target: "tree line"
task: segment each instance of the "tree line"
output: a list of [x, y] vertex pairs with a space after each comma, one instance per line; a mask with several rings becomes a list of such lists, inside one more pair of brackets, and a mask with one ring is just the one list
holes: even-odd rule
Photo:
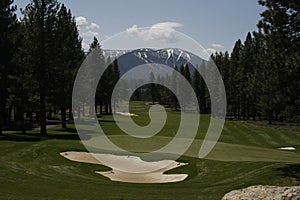
[[[267, 119], [271, 125], [274, 120], [300, 123], [300, 39], [299, 41], [300, 34], [299, 30], [300, 26], [300, 3], [296, 0], [258, 0], [259, 4], [266, 7], [266, 10], [261, 14], [262, 18], [257, 24], [258, 30], [252, 33], [247, 34], [245, 41], [237, 40], [231, 53], [225, 52], [217, 52], [211, 55], [210, 59], [216, 64], [223, 78], [227, 96], [227, 116], [234, 119], [253, 120], [258, 120]], [[173, 93], [166, 88], [158, 85], [151, 84], [136, 91], [133, 97], [134, 100], [142, 100], [155, 101], [173, 108], [176, 110], [179, 109], [177, 100]], [[196, 70], [191, 75], [188, 65], [183, 65], [178, 69], [177, 65], [173, 68], [178, 71], [190, 82], [197, 96], [201, 113], [210, 113], [210, 97], [204, 80]], [[158, 76], [157, 80], [171, 81], [175, 78], [171, 76], [163, 77]], [[200, 69], [206, 69], [205, 64], [203, 63], [196, 67]], [[153, 75], [150, 74], [150, 80], [154, 80]]]
[[25, 133], [26, 128], [25, 115], [29, 118], [31, 123], [35, 121], [40, 123], [41, 127], [41, 134], [46, 136], [46, 117], [51, 118], [54, 111], [60, 110], [62, 119], [62, 126], [66, 128], [66, 110], [70, 108], [70, 102], [72, 83], [77, 70], [81, 63], [84, 57], [81, 45], [81, 41], [75, 20], [70, 10], [64, 5], [54, 0], [32, 0], [22, 11], [23, 17], [19, 20], [15, 14], [16, 8], [11, 0], [1, 1], [1, 22], [4, 26], [1, 29], [1, 50], [4, 59], [1, 58], [1, 85], [0, 128], [0, 132], [4, 126], [9, 127], [12, 123], [20, 125]]
[[[60, 112], [62, 127], [67, 128], [67, 118], [72, 119], [71, 99], [72, 93], [72, 88], [77, 71], [86, 55], [83, 50], [82, 43], [74, 16], [68, 8], [56, 0], [32, 0], [22, 11], [22, 18], [17, 18], [16, 13], [17, 7], [13, 5], [13, 0], [1, 0], [0, 5], [0, 96], [0, 135], [4, 127], [20, 124], [21, 129], [25, 132], [27, 123], [39, 123], [42, 135], [47, 135], [46, 120], [53, 118], [53, 114]], [[237, 40], [231, 53], [225, 52], [217, 52], [210, 57], [217, 65], [223, 78], [227, 94], [228, 108], [227, 116], [239, 119], [268, 119], [271, 124], [275, 120], [282, 120], [300, 122], [299, 110], [300, 100], [300, 72], [299, 29], [300, 25], [299, 2], [295, 0], [258, 0], [259, 4], [265, 7], [265, 11], [261, 14], [262, 18], [257, 24], [258, 30], [247, 34], [245, 41]], [[100, 81], [102, 89], [98, 89], [96, 96], [96, 112], [102, 114], [111, 114], [113, 110], [110, 99], [112, 90], [120, 75], [117, 60], [105, 59], [102, 53], [99, 58], [102, 64], [111, 63]], [[187, 65], [175, 66], [175, 70], [183, 74], [193, 87], [199, 101], [200, 112], [205, 113], [210, 113], [210, 98], [204, 81], [199, 73], [190, 71]], [[175, 95], [160, 85], [152, 85], [134, 93], [132, 99], [138, 99], [156, 101], [173, 108], [177, 110], [179, 105]], [[90, 51], [100, 45], [96, 38], [90, 46]], [[165, 81], [174, 81], [172, 75], [165, 77], [156, 77]], [[199, 63], [199, 69], [203, 68], [204, 63]]]
[[[189, 102], [184, 102], [190, 99], [189, 94], [186, 94], [182, 85], [182, 83], [178, 82], [178, 72], [182, 75], [192, 87], [196, 95], [199, 105], [199, 111], [203, 114], [210, 114], [210, 98], [208, 90], [205, 82], [203, 78], [198, 71], [193, 68], [190, 70], [189, 64], [183, 64], [179, 67], [175, 65], [173, 68], [174, 70], [172, 74], [160, 75], [155, 76], [153, 72], [150, 72], [149, 79], [153, 84], [144, 85], [136, 90], [130, 100], [137, 101], [147, 101], [152, 102], [152, 104], [158, 103], [172, 109], [176, 111], [180, 110], [185, 112], [185, 105], [180, 105], [178, 101], [177, 96], [168, 88], [162, 85], [158, 84], [159, 82], [165, 85], [169, 85], [166, 83], [170, 83], [177, 93], [177, 95], [185, 95], [183, 103], [187, 104]], [[206, 69], [207, 65], [204, 60], [200, 65], [195, 66], [198, 70], [203, 72], [203, 75], [207, 76], [208, 74]]]
[[[39, 123], [41, 128], [41, 134], [46, 136], [46, 118], [53, 119], [53, 113], [60, 111], [62, 124], [62, 128], [66, 128], [67, 120], [67, 109], [71, 118], [71, 99], [73, 82], [77, 71], [85, 56], [81, 45], [82, 41], [79, 34], [75, 19], [70, 10], [64, 5], [55, 0], [31, 0], [29, 4], [22, 10], [21, 10], [23, 17], [18, 19], [15, 12], [17, 7], [13, 5], [13, 0], [3, 0], [0, 4], [0, 36], [1, 40], [0, 47], [1, 54], [0, 65], [0, 132], [1, 134], [4, 127], [19, 127], [25, 133], [27, 124]], [[25, 119], [29, 119], [28, 123]]]
[[215, 53], [212, 57], [222, 74], [226, 88], [228, 104], [228, 115], [240, 119], [268, 119], [270, 124], [275, 120], [279, 121], [300, 122], [300, 37], [300, 5], [298, 0], [258, 0], [259, 4], [267, 8], [261, 15], [262, 19], [257, 24], [258, 30], [252, 33], [248, 33], [244, 42], [237, 40], [231, 54], [221, 52]]

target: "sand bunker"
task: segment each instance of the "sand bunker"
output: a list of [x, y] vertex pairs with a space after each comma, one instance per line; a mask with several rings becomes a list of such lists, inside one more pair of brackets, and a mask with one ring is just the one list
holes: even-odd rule
[[[155, 162], [149, 162], [141, 160], [139, 157], [131, 156], [120, 156], [109, 154], [100, 154], [84, 152], [63, 152], [59, 154], [70, 160], [74, 161], [87, 163], [104, 165], [113, 169], [111, 171], [101, 172], [95, 172], [109, 178], [110, 180], [115, 181], [133, 183], [164, 183], [179, 182], [184, 180], [189, 176], [186, 174], [162, 174], [165, 172], [175, 168], [187, 165], [187, 163], [181, 163], [174, 161], [170, 160], [166, 160]], [[121, 166], [120, 168], [114, 166]]]
[[297, 149], [294, 147], [284, 147], [280, 148], [277, 149], [281, 150], [286, 150], [291, 151], [295, 151]]
[[115, 113], [123, 116], [136, 116], [134, 117], [138, 116], [138, 115], [131, 113], [119, 112], [117, 112]]

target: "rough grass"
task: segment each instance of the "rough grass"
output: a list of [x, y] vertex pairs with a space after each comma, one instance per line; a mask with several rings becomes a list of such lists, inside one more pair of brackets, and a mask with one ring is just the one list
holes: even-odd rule
[[[257, 126], [246, 122], [232, 121], [227, 121], [219, 142], [206, 159], [198, 159], [197, 154], [209, 122], [209, 116], [201, 116], [201, 126], [197, 134], [197, 138], [191, 147], [179, 160], [183, 162], [188, 162], [189, 165], [172, 170], [166, 173], [188, 173], [190, 177], [184, 182], [168, 184], [132, 184], [113, 182], [104, 177], [94, 173], [94, 171], [109, 170], [104, 166], [73, 162], [61, 157], [59, 153], [65, 151], [87, 151], [81, 143], [73, 126], [66, 130], [56, 127], [49, 130], [50, 136], [46, 138], [40, 138], [35, 130], [25, 136], [15, 133], [9, 133], [4, 137], [0, 137], [0, 199], [112, 199], [116, 200], [147, 199], [220, 199], [226, 192], [256, 184], [281, 185], [296, 185], [300, 183], [300, 131], [274, 130], [273, 128]], [[140, 146], [151, 149], [150, 142], [148, 147], [140, 141], [131, 142], [137, 139], [130, 138], [120, 131], [110, 116], [103, 116], [100, 123], [112, 141], [131, 150], [135, 150]], [[178, 112], [168, 111], [168, 123], [164, 128], [153, 140], [158, 147], [170, 141], [178, 126], [177, 123], [180, 117]], [[140, 116], [134, 119], [138, 124], [145, 125], [149, 122], [148, 114], [141, 103], [135, 102], [132, 112], [136, 113]], [[295, 146], [297, 150], [293, 152], [280, 151], [275, 148], [283, 146]]]

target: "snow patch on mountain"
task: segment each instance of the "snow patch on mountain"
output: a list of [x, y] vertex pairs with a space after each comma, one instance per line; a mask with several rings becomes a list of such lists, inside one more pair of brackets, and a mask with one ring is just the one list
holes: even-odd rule
[[171, 55], [172, 57], [174, 53], [173, 49], [167, 49], [167, 53], [168, 55], [167, 60], [171, 58]]
[[176, 61], [178, 62], [183, 54], [183, 51], [181, 50], [180, 49], [180, 53]]

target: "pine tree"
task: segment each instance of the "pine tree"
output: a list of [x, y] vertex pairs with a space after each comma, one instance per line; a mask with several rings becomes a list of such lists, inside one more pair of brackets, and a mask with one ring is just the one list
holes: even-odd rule
[[[191, 85], [192, 81], [191, 79], [191, 75], [190, 71], [189, 66], [187, 63], [184, 68], [184, 76], [189, 85]], [[185, 107], [186, 107], [192, 103], [191, 100], [191, 94], [185, 90], [184, 89], [183, 93], [185, 101], [184, 104], [185, 102]]]
[[46, 97], [49, 86], [48, 75], [51, 64], [51, 60], [47, 59], [49, 57], [57, 50], [51, 48], [53, 44], [53, 36], [55, 29], [55, 24], [54, 20], [58, 13], [59, 7], [59, 3], [55, 0], [30, 0], [32, 1], [28, 4], [23, 12], [24, 16], [24, 20], [26, 28], [26, 34], [28, 38], [26, 42], [26, 45], [28, 49], [27, 54], [28, 59], [30, 59], [30, 62], [34, 69], [35, 77], [37, 78], [39, 87], [39, 117], [41, 129], [40, 131], [43, 136], [47, 135], [46, 124]]
[[17, 7], [12, 6], [13, 0], [1, 0], [0, 5], [0, 49], [1, 53], [0, 64], [0, 134], [2, 134], [3, 125], [9, 120], [6, 111], [6, 102], [9, 95], [8, 90], [9, 85], [9, 81], [8, 76], [12, 73], [13, 65], [12, 61], [14, 54], [13, 50], [15, 49], [14, 46], [15, 45], [14, 40], [14, 33], [16, 32], [16, 28], [17, 22], [15, 12]]
[[[266, 45], [266, 58], [263, 62], [264, 67], [262, 74], [264, 74], [265, 81], [262, 88], [265, 95], [261, 98], [261, 103], [268, 116], [269, 123], [272, 123], [274, 116], [276, 120], [289, 105], [296, 103], [299, 98], [299, 92], [295, 94], [295, 90], [299, 90], [299, 78], [294, 75], [299, 73], [299, 13], [300, 7], [298, 1], [294, 0], [259, 0], [259, 3], [267, 8], [262, 14], [263, 19], [259, 21], [258, 26], [259, 29], [263, 34]], [[297, 109], [297, 105], [293, 107]]]
[[237, 72], [240, 67], [240, 55], [243, 47], [242, 44], [241, 40], [238, 40], [235, 44], [235, 45], [231, 54], [230, 63], [229, 73], [230, 75], [228, 78], [228, 85], [227, 92], [228, 96], [227, 97], [229, 109], [229, 113], [233, 114], [235, 118], [239, 118], [240, 116], [240, 94], [238, 90], [239, 79], [240, 80], [241, 80], [238, 76]]
[[51, 68], [53, 73], [51, 76], [53, 86], [51, 95], [54, 100], [54, 105], [57, 105], [61, 111], [62, 121], [62, 128], [66, 128], [66, 112], [67, 108], [71, 108], [71, 103], [72, 87], [75, 79], [74, 75], [78, 69], [83, 59], [84, 52], [83, 54], [81, 43], [81, 40], [78, 29], [76, 25], [75, 19], [72, 15], [71, 11], [66, 9], [65, 5], [62, 5], [57, 15], [56, 19], [54, 19], [55, 23], [54, 42], [53, 41], [54, 48], [58, 50], [53, 55], [53, 65]]
[[253, 107], [253, 102], [254, 94], [252, 94], [252, 90], [250, 77], [253, 73], [255, 69], [254, 54], [254, 50], [253, 41], [251, 33], [248, 33], [245, 41], [243, 46], [243, 50], [241, 51], [239, 67], [237, 71], [238, 83], [238, 88], [240, 95], [241, 110], [241, 114], [243, 119], [249, 119], [250, 117], [250, 112], [252, 105]]
[[155, 83], [154, 85], [155, 80], [156, 80], [153, 72], [150, 72], [149, 79], [151, 83], [149, 86], [150, 95], [152, 100], [152, 103], [154, 106], [155, 102], [157, 95], [157, 89]]
[[192, 86], [196, 95], [198, 102], [200, 111], [199, 109], [198, 112], [202, 111], [201, 108], [201, 104], [204, 103], [200, 101], [201, 89], [201, 76], [199, 72], [198, 73], [199, 68], [198, 64], [196, 67], [198, 70], [194, 70], [194, 72], [192, 78]]
[[191, 83], [191, 75], [190, 71], [189, 66], [187, 63], [184, 68], [184, 76], [189, 83]]
[[[108, 111], [108, 105], [106, 105], [107, 99], [107, 95], [108, 97], [107, 91], [109, 86], [108, 81], [108, 73], [105, 71], [104, 71], [98, 85], [96, 93], [96, 103], [95, 101], [96, 107], [96, 114], [98, 105], [100, 106], [100, 113], [102, 116], [103, 112], [103, 106], [105, 106], [105, 109], [107, 113]], [[94, 39], [92, 43], [91, 42], [88, 56], [92, 56], [93, 57], [95, 61], [94, 62], [97, 66], [94, 68], [101, 68], [101, 70], [104, 70], [105, 66], [108, 66], [112, 64], [111, 61], [110, 57], [109, 57], [106, 62], [105, 60], [101, 46], [96, 37], [94, 37]], [[96, 53], [97, 53], [97, 55], [93, 55]]]
[[[174, 70], [171, 77], [172, 85], [172, 87], [175, 91], [175, 93], [179, 93], [180, 92], [179, 89], [178, 76], [177, 72], [178, 74], [178, 67], [176, 66], [174, 66]], [[176, 112], [178, 109], [178, 100], [175, 94], [172, 93], [171, 96], [172, 101], [173, 105], [173, 106]]]
[[[111, 102], [112, 94], [115, 86], [119, 80], [120, 78], [120, 72], [119, 68], [118, 61], [119, 60], [115, 59], [112, 64], [111, 67], [111, 73], [110, 77], [111, 81], [110, 86], [110, 112], [111, 110], [110, 114], [112, 114], [112, 107], [111, 103], [113, 103], [113, 108], [114, 106], [113, 112], [115, 112], [116, 108], [115, 102]], [[114, 100], [119, 100], [117, 99], [116, 99]]]
[[[200, 112], [204, 114], [208, 114], [209, 112], [209, 101], [208, 103], [209, 96], [205, 81], [204, 80], [204, 79], [206, 72], [205, 61], [203, 60], [201, 64], [196, 66], [197, 70], [194, 71], [192, 79], [192, 85], [198, 100]], [[201, 76], [199, 72], [199, 70], [202, 74]], [[202, 77], [203, 75], [204, 77]]]
[[99, 42], [97, 38], [97, 37], [94, 36], [93, 41], [90, 45], [90, 47], [89, 52], [90, 52], [97, 47], [100, 46]]
[[263, 98], [264, 94], [262, 90], [264, 84], [263, 71], [263, 67], [264, 67], [263, 63], [266, 55], [265, 54], [265, 44], [263, 35], [259, 32], [254, 32], [253, 35], [253, 54], [252, 56], [253, 60], [252, 62], [255, 67], [252, 74], [249, 75], [249, 82], [247, 87], [248, 87], [252, 96], [251, 97], [252, 101], [251, 113], [253, 120], [257, 120], [256, 119], [257, 116], [260, 120], [261, 118], [263, 113], [262, 112], [262, 107], [260, 101]]
[[[17, 110], [17, 113], [13, 116], [15, 116], [15, 122], [21, 122], [22, 127], [22, 133], [25, 134], [26, 132], [26, 124], [24, 116], [25, 112], [27, 112], [27, 115], [30, 116], [30, 126], [32, 126], [33, 122], [32, 114], [33, 108], [37, 106], [37, 102], [34, 97], [37, 90], [37, 83], [32, 77], [32, 68], [28, 67], [29, 65], [27, 62], [24, 52], [26, 52], [26, 47], [24, 46], [25, 40], [24, 41], [25, 35], [25, 27], [22, 21], [18, 23], [18, 28], [16, 32], [16, 39], [17, 43], [15, 49], [15, 54], [13, 59], [14, 67], [14, 72], [11, 76], [12, 81], [10, 84], [10, 90], [13, 95], [10, 95], [11, 105], [8, 107], [14, 107], [14, 110]], [[10, 111], [9, 114], [10, 116]]]
[[[181, 83], [177, 83], [177, 87], [178, 95], [182, 98], [180, 99], [185, 99], [186, 96], [184, 95], [186, 95], [185, 90], [182, 84]], [[179, 69], [180, 74], [186, 79], [186, 77], [185, 77], [186, 75], [185, 66], [186, 65], [182, 64]], [[186, 102], [184, 101], [182, 101], [180, 107], [181, 105], [181, 111], [185, 111]], [[178, 81], [181, 79], [177, 78], [176, 81]]]

